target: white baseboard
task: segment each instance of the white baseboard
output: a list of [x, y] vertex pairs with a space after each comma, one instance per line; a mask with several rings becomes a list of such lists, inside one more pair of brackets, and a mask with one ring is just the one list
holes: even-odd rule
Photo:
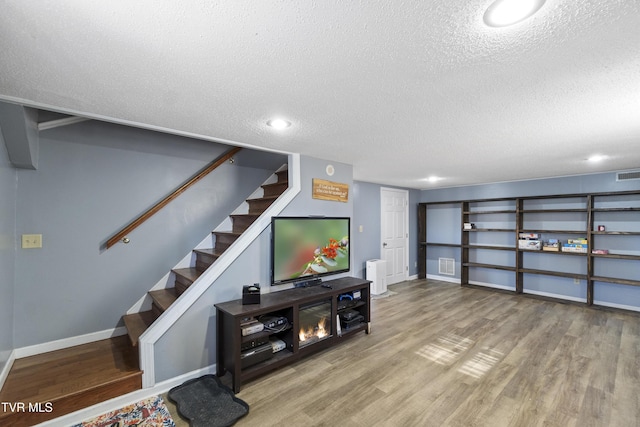
[[603, 301], [594, 300], [594, 305], [596, 305], [614, 308], [632, 311], [639, 312], [640, 312], [640, 307], [636, 306], [631, 306], [622, 304], [614, 303]]
[[470, 284], [480, 286], [503, 290], [514, 291], [515, 293], [515, 286], [511, 287], [508, 286], [489, 283], [476, 281], [469, 281]]
[[15, 358], [21, 358], [58, 350], [110, 338], [127, 334], [125, 326], [113, 329], [105, 330], [79, 336], [71, 337], [40, 344], [19, 348], [14, 350], [15, 354]]
[[196, 370], [161, 382], [150, 388], [138, 390], [80, 410], [40, 424], [41, 427], [66, 427], [78, 423], [105, 413], [119, 409], [123, 407], [151, 397], [163, 394], [172, 388], [181, 384], [188, 380], [211, 374], [215, 375], [216, 371], [216, 365], [214, 364], [207, 367]]
[[[559, 294], [524, 289], [523, 293], [558, 299], [583, 303], [587, 302], [586, 298], [575, 297]], [[640, 312], [640, 307], [602, 301], [594, 300], [594, 305], [596, 305], [620, 309], [637, 312]], [[515, 287], [512, 287], [483, 282], [474, 281], [470, 281], [469, 284], [480, 286], [504, 290], [511, 291], [515, 291]], [[460, 283], [459, 279], [453, 279], [446, 277], [435, 275], [427, 275], [428, 279], [452, 282], [453, 283]]]
[[460, 279], [455, 277], [437, 275], [429, 274], [427, 274], [426, 278], [428, 279], [441, 281], [453, 283], [460, 284]]
[[585, 303], [587, 302], [586, 298], [582, 298], [569, 296], [560, 294], [551, 293], [547, 292], [535, 291], [524, 289], [523, 292], [525, 294], [529, 294], [559, 299]]
[[10, 371], [16, 358], [15, 351], [16, 350], [12, 350], [9, 354], [7, 361], [5, 363], [3, 368], [0, 372], [0, 390], [2, 389]]
[[406, 279], [409, 281], [413, 280], [417, 280], [418, 279], [418, 275], [416, 273], [415, 275], [411, 275]]

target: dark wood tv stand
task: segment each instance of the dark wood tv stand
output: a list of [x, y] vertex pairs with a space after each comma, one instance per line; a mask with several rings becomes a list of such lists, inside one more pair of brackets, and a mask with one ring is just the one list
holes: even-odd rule
[[[217, 328], [217, 375], [222, 376], [228, 371], [232, 374], [234, 392], [239, 392], [243, 383], [256, 377], [292, 363], [303, 357], [337, 344], [346, 338], [362, 331], [370, 334], [370, 281], [352, 277], [346, 277], [322, 282], [324, 286], [290, 289], [261, 295], [261, 304], [242, 305], [242, 299], [216, 304]], [[299, 334], [301, 326], [300, 312], [307, 310], [320, 303], [330, 306], [331, 328], [327, 337], [307, 345], [301, 345]], [[273, 354], [269, 359], [243, 368], [242, 348], [249, 346], [254, 342], [268, 341], [272, 337], [286, 342], [286, 348]], [[264, 315], [269, 315], [287, 319], [290, 327], [279, 332], [263, 331], [242, 337], [241, 323], [248, 318], [257, 318]], [[337, 317], [345, 314], [346, 310], [356, 310], [358, 321], [348, 323], [348, 329]], [[355, 293], [360, 293], [360, 299], [349, 300], [348, 295]], [[336, 325], [341, 322], [340, 332]], [[245, 354], [251, 350], [245, 350]]]

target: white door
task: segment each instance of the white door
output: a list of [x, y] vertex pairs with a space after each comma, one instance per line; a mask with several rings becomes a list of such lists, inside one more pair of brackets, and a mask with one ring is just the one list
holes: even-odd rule
[[408, 278], [408, 191], [385, 188], [381, 188], [381, 259], [386, 260], [386, 271], [387, 285], [400, 282]]

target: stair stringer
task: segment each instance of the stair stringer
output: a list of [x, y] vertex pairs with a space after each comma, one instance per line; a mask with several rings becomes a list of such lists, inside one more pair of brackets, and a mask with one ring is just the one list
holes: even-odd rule
[[300, 166], [300, 154], [289, 154], [288, 173], [289, 188], [270, 206], [262, 214], [207, 270], [203, 272], [175, 302], [153, 322], [151, 326], [139, 337], [139, 346], [140, 368], [143, 372], [142, 379], [142, 387], [147, 388], [155, 386], [155, 344], [172, 326], [215, 282], [220, 276], [249, 246], [271, 224], [271, 217], [279, 214], [297, 196], [301, 189]]

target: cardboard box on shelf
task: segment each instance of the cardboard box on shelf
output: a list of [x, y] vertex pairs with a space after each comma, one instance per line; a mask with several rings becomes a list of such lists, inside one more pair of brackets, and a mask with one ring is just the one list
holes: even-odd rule
[[543, 243], [539, 240], [528, 240], [520, 239], [518, 242], [518, 248], [524, 250], [541, 250], [542, 244]]

